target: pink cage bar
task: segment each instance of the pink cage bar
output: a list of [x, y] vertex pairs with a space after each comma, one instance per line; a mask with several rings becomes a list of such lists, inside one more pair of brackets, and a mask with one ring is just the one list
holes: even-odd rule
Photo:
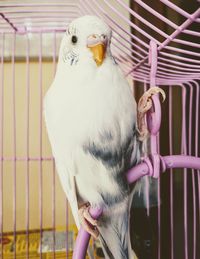
[[[26, 1], [22, 2], [8, 1], [0, 1], [1, 72], [0, 95], [0, 228], [1, 241], [3, 240], [4, 232], [4, 222], [3, 211], [5, 199], [3, 190], [7, 187], [4, 184], [4, 164], [8, 161], [12, 166], [12, 178], [10, 182], [13, 187], [11, 208], [13, 220], [13, 258], [17, 258], [16, 250], [17, 222], [17, 163], [23, 160], [26, 166], [25, 190], [26, 209], [25, 213], [26, 237], [26, 258], [30, 257], [29, 245], [30, 229], [30, 190], [31, 186], [30, 177], [30, 163], [35, 161], [38, 165], [39, 207], [39, 221], [40, 241], [39, 258], [43, 258], [42, 244], [43, 226], [43, 198], [44, 192], [43, 165], [46, 161], [52, 164], [51, 198], [53, 239], [53, 258], [56, 258], [55, 245], [56, 217], [56, 192], [55, 168], [53, 157], [44, 155], [43, 136], [42, 129], [43, 125], [42, 116], [43, 78], [45, 77], [42, 65], [45, 50], [43, 46], [45, 35], [51, 35], [53, 41], [50, 58], [53, 65], [54, 73], [56, 68], [58, 37], [65, 32], [67, 24], [76, 17], [87, 14], [92, 14], [101, 17], [109, 24], [113, 31], [112, 50], [114, 56], [126, 76], [135, 83], [135, 90], [140, 89], [144, 90], [152, 86], [160, 86], [166, 91], [168, 102], [163, 109], [162, 118], [165, 122], [165, 136], [168, 140], [168, 149], [162, 157], [163, 131], [161, 120], [161, 106], [158, 96], [153, 97], [154, 111], [148, 117], [148, 125], [151, 135], [151, 156], [147, 157], [141, 164], [130, 170], [127, 174], [127, 181], [132, 182], [147, 174], [158, 179], [158, 198], [160, 202], [163, 191], [161, 173], [168, 170], [169, 222], [170, 252], [166, 259], [178, 258], [176, 254], [177, 236], [175, 229], [174, 197], [175, 175], [173, 168], [183, 168], [182, 180], [183, 186], [183, 208], [182, 213], [183, 221], [182, 227], [183, 231], [182, 254], [180, 258], [191, 259], [200, 258], [199, 246], [200, 234], [200, 165], [199, 114], [200, 46], [199, 40], [200, 36], [200, 9], [197, 1], [191, 1], [192, 9], [185, 6], [176, 5], [176, 1], [163, 0], [155, 1], [148, 1], [136, 0], [132, 1], [114, 0], [82, 0], [69, 1]], [[26, 150], [23, 156], [17, 155], [17, 140], [16, 127], [18, 114], [16, 110], [16, 67], [18, 44], [20, 37], [25, 40], [26, 84], [26, 101], [24, 105], [26, 126], [25, 135]], [[38, 121], [38, 150], [37, 155], [30, 154], [30, 110], [32, 89], [30, 81], [31, 75], [30, 69], [31, 55], [31, 35], [38, 35], [38, 51], [37, 55], [38, 69], [38, 89], [39, 112], [36, 116]], [[5, 155], [5, 145], [4, 141], [5, 127], [5, 63], [10, 58], [11, 65], [12, 93], [11, 110], [12, 130], [11, 134], [12, 142], [12, 156]], [[90, 236], [81, 229], [78, 236], [73, 257], [77, 259], [85, 258]], [[158, 205], [157, 215], [158, 235], [157, 258], [165, 259], [162, 254], [164, 244], [161, 240], [162, 232], [162, 211]], [[176, 118], [176, 101], [173, 96], [175, 91], [179, 91], [177, 97], [181, 99], [180, 125], [180, 133], [177, 125]], [[68, 247], [68, 205], [66, 201], [66, 251]], [[188, 185], [192, 185], [192, 207], [189, 211], [188, 197], [189, 193]], [[6, 48], [11, 39], [10, 56], [6, 57]], [[175, 138], [180, 138], [180, 149], [175, 146]], [[94, 217], [98, 217], [102, 210], [92, 211]], [[192, 227], [189, 227], [189, 213], [192, 213]], [[3, 247], [3, 242], [1, 242], [1, 254], [0, 258], [4, 258]], [[190, 244], [192, 239], [192, 249]]]

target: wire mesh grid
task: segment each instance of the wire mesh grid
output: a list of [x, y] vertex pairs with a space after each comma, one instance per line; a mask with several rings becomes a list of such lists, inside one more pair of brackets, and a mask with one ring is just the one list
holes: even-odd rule
[[[42, 236], [45, 229], [52, 231], [52, 241], [53, 247], [51, 256], [56, 259], [56, 233], [58, 225], [64, 227], [66, 234], [66, 250], [69, 246], [69, 227], [72, 221], [64, 195], [60, 189], [53, 160], [42, 119], [42, 99], [53, 78], [55, 72], [59, 45], [60, 40], [69, 22], [75, 18], [88, 13], [102, 17], [113, 29], [112, 53], [130, 82], [134, 81], [134, 90], [136, 97], [153, 84], [162, 86], [167, 95], [167, 100], [163, 105], [163, 113], [161, 131], [159, 136], [160, 148], [160, 154], [184, 154], [198, 156], [200, 152], [199, 137], [199, 111], [200, 47], [199, 38], [200, 8], [195, 0], [191, 11], [177, 4], [173, 1], [163, 0], [150, 2], [139, 0], [130, 1], [114, 0], [78, 1], [25, 1], [21, 2], [7, 1], [0, 1], [0, 19], [1, 73], [0, 96], [1, 100], [0, 117], [0, 188], [0, 221], [1, 245], [1, 258], [17, 258], [17, 243], [19, 230], [25, 234], [24, 258], [32, 257], [30, 246], [31, 230], [37, 229], [39, 236], [39, 243], [36, 250], [38, 258], [43, 258], [45, 254], [42, 250]], [[162, 204], [152, 214], [156, 220], [157, 241], [156, 248], [157, 258], [200, 258], [199, 250], [200, 208], [200, 174], [195, 170], [174, 170], [170, 169], [170, 173], [162, 176], [159, 182], [158, 194]], [[5, 245], [4, 241], [8, 232], [13, 235], [11, 250], [9, 256], [3, 253]], [[156, 55], [152, 56], [152, 45], [156, 46]], [[72, 255], [60, 255], [67, 258]]]

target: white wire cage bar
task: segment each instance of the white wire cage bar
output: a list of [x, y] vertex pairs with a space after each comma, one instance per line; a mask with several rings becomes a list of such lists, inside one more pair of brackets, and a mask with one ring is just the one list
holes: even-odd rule
[[[1, 48], [0, 119], [0, 226], [1, 242], [1, 258], [6, 258], [4, 251], [3, 237], [9, 232], [13, 234], [13, 250], [11, 254], [13, 258], [17, 258], [17, 239], [19, 230], [25, 230], [25, 258], [31, 257], [30, 244], [30, 235], [33, 227], [37, 227], [40, 236], [38, 249], [38, 257], [43, 259], [42, 240], [44, 230], [48, 228], [52, 230], [52, 256], [56, 259], [56, 232], [60, 221], [65, 227], [66, 238], [65, 243], [66, 251], [69, 247], [69, 225], [71, 221], [66, 200], [60, 190], [53, 159], [50, 151], [42, 117], [42, 98], [55, 73], [59, 44], [60, 40], [70, 21], [82, 15], [89, 14], [96, 15], [103, 18], [113, 30], [112, 49], [113, 55], [130, 82], [134, 82], [136, 95], [138, 90], [145, 91], [152, 83], [152, 77], [156, 85], [162, 86], [166, 92], [168, 101], [162, 105], [164, 110], [162, 129], [160, 135], [160, 150], [169, 154], [183, 154], [199, 156], [199, 107], [200, 53], [200, 9], [197, 1], [192, 1], [194, 7], [191, 12], [182, 8], [174, 1], [162, 0], [155, 2], [136, 0], [132, 1], [112, 0], [90, 0], [77, 1], [25, 1], [21, 2], [11, 1], [0, 1], [0, 44]], [[179, 171], [170, 169], [168, 176], [163, 176], [158, 182], [158, 197], [167, 207], [156, 209], [157, 235], [157, 243], [156, 250], [157, 258], [165, 259], [174, 258], [200, 258], [199, 248], [200, 212], [200, 176], [198, 171], [185, 169], [181, 177]], [[150, 42], [155, 43], [157, 56], [152, 60]], [[23, 199], [23, 215], [21, 219], [18, 212], [22, 205], [18, 199]], [[169, 246], [162, 239], [168, 228]], [[181, 202], [180, 209], [181, 213], [177, 215], [177, 196]], [[178, 186], [182, 185], [183, 189], [177, 195], [175, 187], [178, 181]], [[33, 213], [36, 209], [37, 219], [33, 225]], [[163, 256], [167, 246], [169, 251], [165, 258]], [[183, 218], [178, 225], [178, 218], [181, 214]], [[59, 206], [60, 202], [57, 197], [61, 197], [63, 205]], [[156, 67], [152, 76], [152, 66]], [[37, 186], [35, 193], [32, 186]], [[162, 215], [167, 212], [168, 218]], [[68, 258], [70, 254], [63, 255]], [[23, 224], [19, 223], [22, 219]]]

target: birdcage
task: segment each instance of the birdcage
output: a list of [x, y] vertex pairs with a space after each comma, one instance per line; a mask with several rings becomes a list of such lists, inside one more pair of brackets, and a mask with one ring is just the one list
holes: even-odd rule
[[[76, 248], [74, 258], [83, 259], [90, 237], [82, 229], [75, 249], [74, 247], [77, 231], [68, 204], [57, 177], [54, 163], [43, 120], [42, 107], [43, 96], [50, 85], [55, 73], [60, 41], [70, 21], [85, 14], [91, 14], [103, 18], [113, 30], [111, 45], [112, 53], [127, 79], [137, 100], [150, 86], [159, 86], [166, 92], [166, 100], [161, 105], [158, 96], [153, 99], [154, 109], [147, 119], [151, 135], [147, 155], [139, 169], [133, 168], [128, 177], [129, 181], [134, 181], [145, 175], [150, 175], [156, 188], [157, 203], [152, 206], [135, 205], [132, 226], [136, 233], [132, 238], [134, 250], [139, 259], [175, 259], [180, 258], [191, 259], [200, 258], [200, 162], [200, 142], [199, 138], [200, 114], [199, 96], [200, 64], [200, 10], [198, 1], [158, 0], [96, 0], [30, 1], [9, 1], [5, 0], [0, 2], [0, 153], [0, 258], [70, 258]], [[90, 244], [90, 256], [101, 258], [98, 241], [92, 240]], [[85, 247], [79, 247], [85, 241]], [[176, 155], [176, 159], [170, 158]]]

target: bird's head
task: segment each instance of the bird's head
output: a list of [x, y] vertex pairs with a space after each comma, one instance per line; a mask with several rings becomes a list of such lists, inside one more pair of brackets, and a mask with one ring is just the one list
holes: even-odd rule
[[91, 16], [87, 15], [76, 19], [70, 23], [63, 38], [61, 45], [60, 53], [60, 57], [66, 64], [70, 66], [74, 66], [80, 64], [91, 64], [97, 67], [101, 66], [106, 58], [110, 56], [110, 50], [111, 30], [108, 25], [103, 22], [102, 20], [95, 16]]

